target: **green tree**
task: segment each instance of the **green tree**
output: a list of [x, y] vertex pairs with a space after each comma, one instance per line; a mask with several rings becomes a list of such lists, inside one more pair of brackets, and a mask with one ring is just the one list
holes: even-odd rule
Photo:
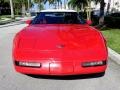
[[19, 9], [21, 9], [21, 12], [23, 16], [25, 15], [27, 8], [28, 4], [28, 0], [14, 0], [14, 5], [18, 5], [16, 7]]
[[[14, 0], [13, 4], [14, 2], [14, 8], [17, 15], [20, 13], [22, 13], [22, 14], [24, 17], [27, 10], [29, 11], [31, 6], [32, 6], [31, 0]], [[44, 0], [34, 0], [34, 2], [39, 4], [39, 6], [40, 10], [44, 9], [44, 8], [43, 4]]]
[[91, 9], [90, 11], [91, 5], [91, 0], [70, 0], [68, 3], [69, 7], [70, 5], [74, 8], [76, 8], [76, 7], [80, 9], [80, 10], [84, 8], [84, 12], [85, 10], [87, 14], [87, 20], [90, 20], [91, 18]]

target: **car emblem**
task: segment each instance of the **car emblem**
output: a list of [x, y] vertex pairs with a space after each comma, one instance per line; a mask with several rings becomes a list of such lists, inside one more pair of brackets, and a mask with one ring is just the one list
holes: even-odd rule
[[62, 44], [60, 44], [56, 46], [58, 47], [56, 48], [64, 48], [66, 46]]

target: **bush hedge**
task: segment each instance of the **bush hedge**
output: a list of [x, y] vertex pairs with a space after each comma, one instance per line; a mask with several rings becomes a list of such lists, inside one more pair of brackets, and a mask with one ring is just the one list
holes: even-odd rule
[[120, 28], [120, 17], [118, 17], [106, 16], [105, 19], [105, 24], [107, 27], [114, 28]]

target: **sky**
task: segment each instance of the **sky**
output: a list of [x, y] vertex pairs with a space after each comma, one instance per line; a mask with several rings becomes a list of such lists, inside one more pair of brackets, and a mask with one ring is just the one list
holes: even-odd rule
[[[45, 6], [45, 9], [49, 9], [49, 5], [48, 2]], [[64, 5], [64, 0], [62, 0], [62, 1]], [[52, 5], [51, 8], [53, 8]], [[66, 0], [66, 1], [67, 1], [68, 0]]]
[[[45, 9], [49, 9], [49, 4], [47, 2], [44, 6]], [[64, 0], [62, 0], [62, 1], [64, 5]], [[31, 0], [32, 3], [34, 0]], [[51, 7], [52, 8], [53, 8], [52, 4]], [[66, 1], [67, 1], [68, 0], [66, 0]]]

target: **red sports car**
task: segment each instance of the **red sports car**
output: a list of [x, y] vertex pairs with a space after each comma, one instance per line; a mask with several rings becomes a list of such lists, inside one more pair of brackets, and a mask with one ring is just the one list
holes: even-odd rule
[[28, 21], [26, 22], [30, 24], [29, 25], [23, 29], [23, 30], [16, 34], [13, 44], [13, 58], [14, 64], [16, 71], [22, 73], [26, 74], [45, 75], [58, 75], [56, 76], [72, 75], [89, 74], [100, 73], [104, 74], [105, 71], [107, 66], [108, 51], [107, 50], [106, 42], [103, 36], [100, 31], [99, 31], [93, 27], [89, 26], [90, 22], [85, 21], [76, 11], [72, 10], [42, 10], [32, 21]]

